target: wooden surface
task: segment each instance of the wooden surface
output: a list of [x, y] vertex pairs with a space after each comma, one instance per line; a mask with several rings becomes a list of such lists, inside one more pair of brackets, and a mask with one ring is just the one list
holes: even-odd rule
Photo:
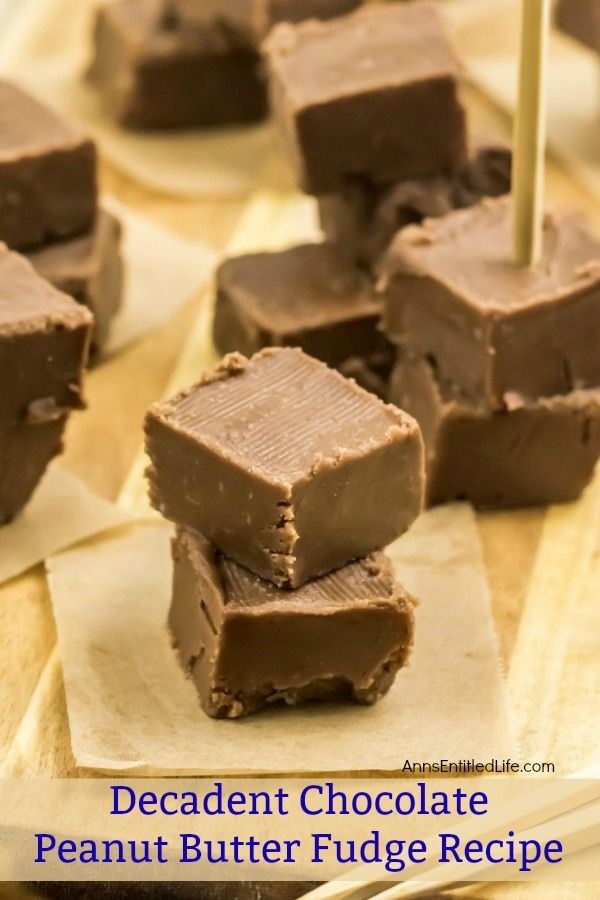
[[[600, 694], [600, 660], [598, 632], [588, 636], [569, 624], [578, 615], [583, 626], [590, 619], [600, 577], [599, 486], [587, 501], [549, 516], [543, 508], [479, 516], [479, 521], [503, 663], [507, 673], [523, 760], [553, 761], [562, 774], [592, 761], [600, 732], [598, 701]], [[60, 661], [45, 578], [41, 567], [0, 588], [0, 755], [6, 771], [23, 775], [77, 776], [71, 755]], [[199, 308], [200, 295], [161, 330], [90, 373], [87, 383], [88, 411], [71, 417], [63, 462], [101, 494], [116, 499], [140, 447], [142, 417], [149, 403], [162, 395]], [[102, 171], [103, 187], [181, 235], [225, 248], [248, 199], [186, 202], [151, 194], [105, 167]], [[514, 894], [527, 898], [600, 897], [600, 885], [573, 884], [550, 886], [481, 886], [475, 893], [482, 897], [508, 897]], [[548, 173], [549, 202], [574, 205], [587, 212], [600, 229], [600, 206], [550, 162]], [[466, 96], [480, 130], [509, 132], [509, 123], [472, 90]], [[13, 887], [0, 887], [0, 899], [21, 893]], [[553, 551], [556, 546], [566, 548], [564, 557]], [[575, 587], [570, 575], [577, 570]], [[554, 631], [548, 631], [549, 615]]]

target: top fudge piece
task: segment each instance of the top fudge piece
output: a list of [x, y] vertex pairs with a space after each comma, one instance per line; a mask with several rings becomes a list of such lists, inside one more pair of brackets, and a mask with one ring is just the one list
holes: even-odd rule
[[600, 53], [600, 0], [558, 0], [555, 13], [557, 26], [564, 32], [596, 52]]
[[467, 397], [497, 408], [544, 396], [565, 393], [577, 388], [600, 384], [600, 355], [597, 348], [600, 331], [600, 243], [574, 215], [545, 215], [543, 234], [543, 255], [537, 266], [517, 267], [511, 262], [511, 205], [508, 197], [485, 201], [471, 208], [404, 229], [393, 242], [383, 265], [382, 285], [386, 295], [384, 325], [390, 337], [432, 360], [441, 379], [457, 385]]
[[280, 24], [272, 32], [264, 45], [269, 69], [272, 106], [281, 135], [304, 191], [320, 195], [338, 190], [349, 176], [364, 176], [380, 182], [454, 170], [464, 163], [467, 153], [465, 114], [458, 97], [459, 66], [434, 6], [428, 2], [416, 2], [368, 5], [351, 15], [324, 22], [309, 21], [298, 25]]
[[152, 503], [167, 518], [201, 533], [230, 558], [281, 587], [295, 587], [386, 545], [408, 528], [421, 509], [424, 465], [422, 439], [416, 421], [392, 406], [388, 406], [323, 364], [292, 348], [265, 349], [250, 359], [231, 353], [214, 373], [170, 401], [153, 405], [146, 416], [146, 446], [151, 462], [148, 473]]
[[96, 155], [94, 143], [78, 128], [65, 121], [45, 106], [10, 82], [0, 80], [0, 239], [14, 249], [26, 249], [83, 232], [92, 226], [96, 208]]
[[93, 318], [90, 312], [70, 297], [58, 291], [36, 273], [28, 260], [0, 245], [0, 385], [0, 417], [3, 423], [38, 422], [61, 417], [68, 409], [82, 407], [81, 384]]

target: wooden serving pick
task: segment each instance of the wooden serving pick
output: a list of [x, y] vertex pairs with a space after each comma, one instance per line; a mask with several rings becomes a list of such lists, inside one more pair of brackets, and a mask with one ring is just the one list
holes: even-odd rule
[[545, 143], [546, 145], [546, 63], [550, 22], [551, 0], [522, 0], [522, 16], [519, 85], [519, 92], [514, 134], [512, 195], [513, 201], [513, 259], [517, 266], [533, 266], [539, 259], [542, 247]]

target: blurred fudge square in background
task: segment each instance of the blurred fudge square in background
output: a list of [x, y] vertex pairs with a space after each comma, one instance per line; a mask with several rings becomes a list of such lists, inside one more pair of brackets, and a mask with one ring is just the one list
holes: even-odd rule
[[266, 346], [298, 346], [310, 355], [345, 373], [357, 375], [363, 387], [371, 388], [379, 384], [380, 392], [389, 374], [393, 357], [392, 346], [379, 329], [381, 304], [366, 274], [358, 268], [332, 243], [302, 245], [278, 252], [250, 254], [228, 259], [217, 270], [217, 295], [214, 325], [214, 337], [217, 348], [223, 354], [236, 350], [248, 356]]
[[348, 177], [364, 176], [380, 182], [453, 171], [465, 163], [467, 152], [465, 112], [458, 96], [459, 65], [433, 3], [421, 2], [367, 5], [351, 15], [324, 22], [310, 21], [295, 25], [284, 23], [275, 27], [264, 44], [270, 78], [271, 102], [282, 143], [293, 164], [300, 186], [309, 193], [322, 194], [337, 191]]
[[220, 19], [207, 18], [202, 28], [188, 28], [175, 16], [169, 16], [162, 0], [114, 0], [98, 9], [94, 34], [94, 59], [88, 75], [100, 92], [107, 111], [125, 126], [138, 129], [175, 128], [224, 125], [257, 121], [266, 115], [267, 107], [265, 87], [259, 72], [259, 54], [249, 37], [235, 25], [233, 13], [231, 27], [223, 27]]
[[38, 273], [61, 291], [68, 294], [91, 310], [94, 316], [91, 348], [94, 357], [102, 351], [108, 338], [112, 319], [121, 306], [124, 277], [123, 262], [120, 254], [121, 224], [112, 214], [104, 210], [99, 210], [91, 231], [83, 236], [45, 246], [29, 253], [28, 258]]
[[96, 152], [94, 144], [79, 128], [59, 117], [46, 106], [10, 82], [0, 80], [0, 239], [14, 249], [23, 250], [85, 232], [92, 226], [96, 210]]

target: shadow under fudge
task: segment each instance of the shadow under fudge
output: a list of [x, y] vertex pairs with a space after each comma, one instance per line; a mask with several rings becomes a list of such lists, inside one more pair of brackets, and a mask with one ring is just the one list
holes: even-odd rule
[[51, 458], [61, 451], [63, 430], [70, 410], [83, 408], [82, 382], [93, 320], [91, 313], [67, 295], [59, 292], [37, 274], [25, 258], [0, 245], [0, 383], [4, 386], [0, 394], [0, 525], [12, 520], [28, 501]]

